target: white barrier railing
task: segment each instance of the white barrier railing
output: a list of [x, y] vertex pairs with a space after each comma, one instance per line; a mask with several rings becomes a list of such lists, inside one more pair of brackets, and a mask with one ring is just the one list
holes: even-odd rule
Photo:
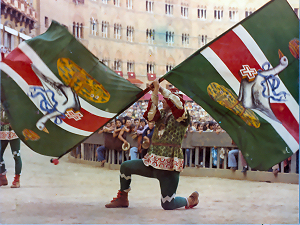
[[[201, 134], [197, 133], [190, 133], [184, 141], [183, 140], [182, 147], [184, 152], [185, 164], [184, 172], [189, 171], [186, 175], [198, 173], [201, 176], [214, 176], [237, 179], [245, 178], [240, 176], [241, 173], [237, 173], [233, 176], [231, 171], [228, 167], [228, 152], [233, 149], [237, 149], [236, 145], [233, 145], [230, 137], [225, 133], [220, 134], [212, 133]], [[123, 151], [117, 146], [118, 151], [113, 148], [113, 144], [117, 143], [114, 141], [108, 143], [103, 134], [95, 134], [88, 139], [71, 152], [70, 155], [73, 158], [77, 158], [77, 160], [93, 162], [97, 163], [96, 149], [102, 145], [109, 146], [105, 152], [105, 156], [106, 164], [109, 168], [118, 169], [121, 163], [130, 159], [129, 151]], [[248, 167], [247, 176], [250, 177], [249, 173], [256, 172], [255, 176], [259, 178], [252, 177], [250, 180], [270, 180], [277, 182], [298, 183], [297, 158], [296, 154], [293, 154], [287, 164], [283, 162], [280, 163], [280, 167], [279, 178], [274, 178], [271, 168], [268, 174], [268, 178], [261, 178], [261, 173], [268, 173], [264, 171], [256, 171]], [[214, 146], [217, 150], [217, 163], [214, 167], [213, 163], [212, 150]], [[241, 157], [239, 153], [237, 159], [238, 165], [237, 171], [242, 170]], [[292, 180], [281, 177], [288, 174], [293, 175]], [[225, 151], [225, 154], [222, 154], [222, 160], [220, 154], [222, 147]], [[188, 154], [186, 149], [190, 150], [188, 161]], [[130, 143], [133, 147], [136, 143]], [[194, 146], [190, 146], [192, 142]], [[196, 147], [194, 143], [198, 144]]]

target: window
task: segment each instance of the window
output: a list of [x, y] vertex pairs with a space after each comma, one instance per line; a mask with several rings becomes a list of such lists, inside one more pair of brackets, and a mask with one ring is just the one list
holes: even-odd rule
[[189, 34], [182, 33], [182, 45], [184, 46], [188, 46], [189, 44]]
[[109, 59], [107, 58], [103, 58], [102, 61], [102, 63], [108, 67], [109, 65]]
[[198, 18], [204, 20], [206, 20], [206, 8], [199, 8], [198, 11]]
[[166, 3], [165, 6], [165, 14], [169, 15], [173, 15], [173, 5], [171, 4]]
[[174, 41], [174, 32], [166, 31], [166, 43], [169, 45], [173, 45]]
[[188, 18], [188, 7], [184, 6], [181, 6], [181, 16], [185, 18]]
[[73, 22], [73, 31], [72, 31], [74, 36], [77, 37], [77, 23]]
[[83, 38], [83, 24], [81, 23], [79, 24], [78, 25], [78, 36], [79, 38]]
[[120, 0], [113, 0], [115, 6], [120, 7]]
[[154, 70], [155, 64], [152, 62], [147, 62], [147, 73], [150, 74], [154, 74]]
[[90, 20], [90, 26], [91, 34], [95, 36], [98, 35], [98, 21], [96, 20], [92, 17]]
[[252, 11], [248, 10], [246, 10], [245, 13], [245, 17], [247, 17], [253, 13]]
[[121, 32], [122, 28], [121, 24], [114, 24], [114, 38], [117, 39], [121, 39]]
[[80, 23], [73, 22], [73, 34], [75, 38], [83, 38], [83, 25], [84, 24]]
[[201, 47], [207, 44], [207, 35], [199, 35], [198, 38], [198, 45]]
[[114, 61], [113, 70], [116, 71], [122, 71], [121, 66], [121, 60], [119, 59], [115, 59]]
[[155, 30], [153, 29], [147, 29], [146, 32], [146, 39], [148, 42], [149, 43], [153, 43], [153, 42], [155, 39]]
[[[80, 4], [84, 4], [84, 0], [73, 0], [73, 1], [76, 5]], [[28, 1], [27, 0], [27, 2], [28, 2]]]
[[146, 11], [149, 12], [153, 12], [153, 8], [154, 2], [152, 1], [146, 1]]
[[76, 5], [79, 4], [84, 4], [84, 0], [73, 0], [73, 1]]
[[133, 40], [133, 38], [134, 28], [130, 26], [127, 26], [127, 33], [126, 31], [127, 37], [127, 41], [128, 41], [132, 42]]
[[128, 9], [132, 9], [133, 7], [132, 0], [126, 0], [126, 6]]
[[217, 20], [222, 20], [223, 16], [223, 10], [219, 9], [215, 9], [214, 12], [214, 18]]
[[238, 13], [237, 9], [233, 9], [235, 8], [229, 10], [229, 19], [232, 21], [238, 21]]
[[127, 64], [127, 72], [134, 72], [134, 61], [128, 61]]
[[102, 0], [102, 3], [107, 4], [107, 0]]
[[14, 40], [14, 36], [11, 34], [7, 32], [4, 32], [4, 47], [8, 49], [9, 52], [13, 50], [12, 49], [15, 47], [13, 46]]
[[173, 69], [174, 68], [173, 65], [167, 64], [166, 67], [166, 73]]
[[101, 30], [102, 32], [102, 36], [103, 38], [107, 38], [108, 36], [109, 23], [106, 21], [102, 21], [102, 26]]
[[45, 16], [45, 27], [48, 28], [49, 26], [49, 21], [48, 17]]

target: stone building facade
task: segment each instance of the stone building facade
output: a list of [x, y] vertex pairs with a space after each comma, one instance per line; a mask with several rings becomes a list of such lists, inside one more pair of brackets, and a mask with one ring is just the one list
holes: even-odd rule
[[[268, 0], [31, 0], [38, 15], [36, 29], [36, 35], [45, 32], [53, 20], [60, 22], [101, 61], [125, 78], [130, 80], [142, 89], [156, 77], [160, 77], [184, 60], [197, 50], [252, 13], [265, 4]], [[299, 0], [288, 0], [296, 13], [299, 14]]]
[[35, 24], [37, 20], [36, 12], [31, 2], [23, 0], [1, 0], [1, 22], [0, 26], [1, 34], [1, 58], [3, 57], [16, 47], [24, 40], [28, 39], [35, 35]]

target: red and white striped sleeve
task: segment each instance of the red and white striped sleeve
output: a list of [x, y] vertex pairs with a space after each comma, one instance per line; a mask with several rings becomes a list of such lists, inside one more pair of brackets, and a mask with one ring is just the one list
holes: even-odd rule
[[169, 106], [171, 110], [173, 115], [178, 123], [186, 120], [188, 118], [188, 114], [184, 104], [185, 104], [185, 102], [182, 98], [177, 95], [173, 94], [171, 91], [161, 87], [161, 93]]

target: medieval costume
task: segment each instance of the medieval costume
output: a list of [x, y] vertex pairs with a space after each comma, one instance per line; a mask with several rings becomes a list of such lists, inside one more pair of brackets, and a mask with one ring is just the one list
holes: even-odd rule
[[184, 161], [181, 144], [183, 138], [190, 120], [190, 116], [184, 106], [184, 100], [179, 96], [166, 89], [160, 87], [160, 91], [169, 107], [169, 110], [158, 110], [158, 95], [153, 92], [144, 116], [149, 121], [155, 121], [155, 126], [152, 138], [152, 143], [147, 154], [141, 159], [133, 160], [122, 163], [120, 170], [120, 189], [117, 198], [114, 198], [110, 203], [106, 205], [107, 208], [128, 207], [128, 193], [130, 189], [131, 175], [135, 174], [151, 178], [159, 179], [161, 191], [161, 204], [164, 209], [169, 210], [182, 207], [191, 208], [198, 204], [198, 192], [193, 192], [188, 198], [180, 197], [176, 197], [176, 191], [178, 186], [180, 173], [183, 169]]

